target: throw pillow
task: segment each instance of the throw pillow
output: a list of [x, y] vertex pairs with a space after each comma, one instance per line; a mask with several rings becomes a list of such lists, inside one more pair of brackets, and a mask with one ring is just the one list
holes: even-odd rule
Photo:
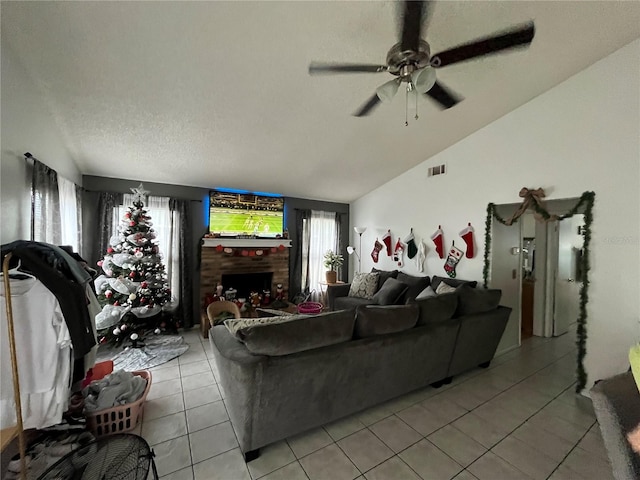
[[357, 273], [355, 274], [351, 284], [348, 296], [368, 299], [371, 300], [377, 290], [378, 280], [380, 274], [376, 272], [377, 273]]
[[374, 303], [381, 305], [392, 305], [397, 304], [401, 297], [408, 290], [408, 286], [394, 278], [389, 277], [379, 290], [374, 294], [373, 299]]
[[441, 282], [436, 289], [435, 293], [438, 294], [442, 294], [451, 293], [456, 291], [456, 288], [445, 283], [446, 282]]
[[459, 298], [458, 307], [456, 312], [456, 316], [468, 315], [482, 313], [493, 310], [498, 307], [501, 297], [501, 290], [497, 289], [481, 289], [473, 288], [468, 285], [462, 285], [457, 289]]
[[388, 278], [397, 278], [398, 272], [399, 274], [398, 270], [387, 271], [383, 270], [375, 269], [377, 268], [373, 267], [372, 266], [371, 273], [379, 273], [378, 285], [377, 289], [380, 289], [384, 284]]
[[453, 279], [448, 277], [433, 276], [431, 280], [431, 285], [434, 290], [437, 290], [437, 287], [443, 282], [449, 285], [454, 287], [458, 287], [464, 284], [468, 284], [474, 288], [477, 286], [477, 281], [469, 281], [457, 279]]
[[426, 325], [450, 320], [453, 316], [458, 305], [458, 294], [443, 294], [414, 301], [420, 311], [417, 325]]
[[356, 311], [355, 334], [356, 338], [363, 338], [372, 336], [398, 332], [410, 329], [414, 327], [418, 319], [419, 308], [416, 304], [409, 305], [368, 306], [359, 306]]
[[426, 287], [423, 291], [418, 294], [415, 299], [418, 300], [435, 296], [437, 294], [436, 293], [431, 286]]
[[355, 317], [353, 311], [338, 311], [312, 315], [295, 315], [283, 317], [284, 321], [265, 324], [258, 324], [241, 330], [245, 346], [251, 353], [259, 355], [278, 356], [287, 355], [349, 341], [353, 336]]
[[396, 279], [408, 285], [409, 287], [405, 295], [405, 301], [411, 300], [415, 299], [418, 294], [423, 291], [426, 287], [430, 285], [430, 278], [427, 276], [421, 277], [413, 276], [400, 272]]

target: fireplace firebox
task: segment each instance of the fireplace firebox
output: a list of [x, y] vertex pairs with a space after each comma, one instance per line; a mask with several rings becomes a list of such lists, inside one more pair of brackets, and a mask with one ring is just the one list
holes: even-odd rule
[[222, 274], [221, 278], [221, 282], [223, 286], [223, 292], [231, 288], [238, 290], [237, 291], [236, 298], [244, 298], [249, 299], [249, 294], [253, 291], [261, 294], [265, 290], [269, 290], [271, 293], [272, 288], [273, 272], [262, 272], [258, 273], [249, 273], [227, 274]]

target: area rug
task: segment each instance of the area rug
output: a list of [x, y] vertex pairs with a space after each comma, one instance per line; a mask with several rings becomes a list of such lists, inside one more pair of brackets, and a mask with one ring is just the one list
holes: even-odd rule
[[101, 345], [98, 351], [96, 362], [111, 360], [114, 362], [114, 370], [119, 370], [132, 371], [149, 369], [165, 363], [183, 354], [189, 349], [189, 345], [186, 343], [181, 335], [158, 335], [150, 334], [143, 338], [144, 346], [136, 348], [129, 347], [115, 347], [111, 345]]

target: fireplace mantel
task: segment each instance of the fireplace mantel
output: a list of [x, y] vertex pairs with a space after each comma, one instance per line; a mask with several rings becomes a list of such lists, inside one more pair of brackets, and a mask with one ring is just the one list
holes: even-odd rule
[[291, 247], [291, 240], [279, 238], [272, 239], [258, 238], [229, 238], [220, 237], [216, 238], [203, 238], [203, 247], [216, 247], [220, 245], [224, 247], [230, 247], [265, 248], [278, 247], [282, 245], [289, 248]]

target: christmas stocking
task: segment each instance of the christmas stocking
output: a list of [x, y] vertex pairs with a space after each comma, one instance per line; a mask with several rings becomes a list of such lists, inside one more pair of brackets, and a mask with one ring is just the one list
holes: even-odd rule
[[371, 256], [374, 262], [377, 263], [379, 258], [379, 253], [383, 247], [383, 243], [382, 245], [377, 238], [374, 245], [374, 248], [371, 254]]
[[455, 247], [452, 241], [452, 246], [449, 252], [447, 259], [445, 263], [444, 268], [449, 277], [454, 278], [456, 277], [455, 269], [459, 261], [463, 254], [461, 250]]
[[465, 256], [468, 258], [473, 258], [474, 254], [474, 238], [473, 236], [474, 230], [470, 223], [468, 223], [468, 226], [462, 230], [459, 234], [463, 239], [466, 245], [466, 249]]
[[383, 237], [382, 240], [386, 248], [387, 254], [388, 256], [392, 256], [392, 249], [391, 244], [392, 246], [392, 240], [390, 230], [388, 230]]
[[416, 255], [418, 251], [417, 244], [416, 246], [415, 238], [413, 233], [413, 229], [412, 228], [409, 235], [405, 238], [404, 242], [407, 246], [407, 250], [408, 256], [409, 259], [413, 259]]
[[439, 225], [438, 229], [431, 237], [431, 238], [436, 246], [436, 251], [440, 259], [444, 258], [443, 239], [443, 232], [440, 225]]
[[417, 268], [418, 272], [423, 272], [424, 270], [424, 261], [426, 257], [426, 247], [423, 241], [419, 241], [417, 250], [416, 263]]
[[399, 237], [398, 240], [395, 245], [394, 252], [393, 260], [397, 263], [398, 267], [402, 268], [403, 266], [403, 262], [404, 246]]

